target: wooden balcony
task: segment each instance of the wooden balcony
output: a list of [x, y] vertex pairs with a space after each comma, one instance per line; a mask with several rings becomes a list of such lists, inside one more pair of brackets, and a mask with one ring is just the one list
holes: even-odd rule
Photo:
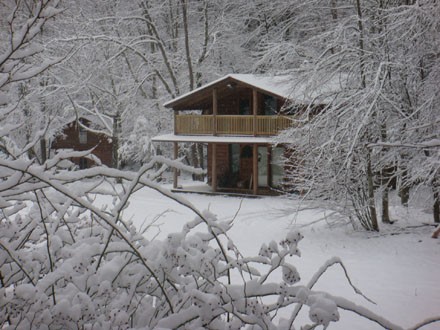
[[281, 131], [292, 126], [292, 120], [286, 116], [262, 116], [242, 115], [190, 115], [176, 115], [175, 120], [175, 134], [184, 135], [229, 135], [233, 136], [237, 135], [252, 136], [265, 136], [276, 135]]

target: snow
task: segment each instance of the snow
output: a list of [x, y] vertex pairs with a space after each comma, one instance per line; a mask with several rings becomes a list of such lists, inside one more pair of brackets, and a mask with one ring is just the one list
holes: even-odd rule
[[[421, 210], [402, 210], [393, 209], [393, 215], [399, 221], [382, 229], [381, 233], [354, 232], [349, 225], [330, 226], [326, 219], [325, 211], [307, 210], [294, 214], [299, 202], [284, 197], [240, 198], [235, 197], [194, 194], [179, 194], [179, 204], [166, 198], [160, 193], [147, 189], [143, 189], [134, 194], [128, 209], [124, 211], [127, 218], [131, 218], [135, 226], [143, 228], [161, 214], [160, 218], [144, 233], [148, 239], [165, 238], [171, 233], [180, 231], [186, 224], [194, 219], [194, 213], [181, 203], [185, 199], [200, 210], [209, 209], [210, 212], [218, 215], [220, 220], [231, 220], [235, 217], [229, 235], [243, 255], [257, 255], [262, 243], [266, 243], [269, 249], [271, 240], [279, 242], [286, 238], [286, 233], [293, 229], [292, 233], [287, 235], [288, 240], [285, 244], [297, 245], [301, 252], [301, 257], [294, 256], [293, 266], [287, 266], [286, 271], [296, 269], [301, 277], [299, 284], [307, 285], [313, 274], [328, 260], [337, 255], [342, 260], [354, 285], [377, 304], [373, 304], [356, 294], [345, 278], [343, 269], [336, 265], [330, 268], [318, 281], [313, 289], [317, 291], [324, 291], [333, 296], [343, 297], [405, 328], [412, 326], [423, 320], [440, 314], [440, 287], [438, 283], [440, 276], [440, 240], [431, 239], [430, 234], [433, 228], [425, 226], [408, 230], [404, 228], [411, 226], [417, 226], [430, 220], [430, 216]], [[330, 319], [340, 317], [340, 321], [331, 325], [330, 329], [349, 329], [368, 330], [383, 328], [348, 311], [339, 309], [339, 316], [335, 312], [330, 302], [324, 296], [317, 299], [314, 311], [325, 322]], [[309, 322], [308, 309], [302, 309], [298, 318], [305, 323]], [[438, 329], [439, 323], [426, 326], [422, 329]], [[295, 230], [299, 230], [304, 237], [299, 243], [302, 236]], [[289, 319], [289, 314], [280, 316]], [[169, 236], [173, 241], [177, 236]]]
[[336, 92], [341, 89], [341, 85], [343, 82], [340, 77], [334, 78], [328, 78], [327, 81], [321, 77], [319, 84], [312, 86], [304, 79], [294, 75], [286, 75], [270, 76], [246, 74], [231, 74], [229, 76], [244, 83], [251, 85], [263, 90], [283, 97], [290, 100], [300, 102], [305, 102], [307, 103], [324, 94]]
[[258, 143], [263, 143], [267, 144], [274, 143], [273, 138], [260, 137], [244, 136], [215, 136], [193, 135], [184, 135], [167, 134], [153, 137], [152, 139], [153, 142], [188, 142], [211, 143], [241, 143], [245, 144]]
[[53, 7], [45, 7], [43, 11], [41, 15], [41, 16], [48, 17], [52, 17], [56, 15], [61, 13], [64, 10]]
[[87, 114], [75, 115], [67, 117], [62, 119], [62, 126], [66, 126], [72, 123], [74, 123], [79, 119], [85, 119], [89, 121], [93, 124], [94, 128], [96, 125], [97, 130], [93, 130], [92, 128], [88, 127], [89, 130], [94, 132], [97, 133], [102, 133], [106, 131], [101, 131], [97, 129], [104, 129], [111, 130], [113, 125], [113, 119], [105, 115], [104, 115], [98, 113], [94, 114]]
[[387, 147], [408, 148], [439, 148], [440, 146], [440, 139], [429, 139], [431, 140], [424, 141], [420, 143], [383, 143], [379, 142], [374, 144], [370, 144], [370, 146], [380, 146]]

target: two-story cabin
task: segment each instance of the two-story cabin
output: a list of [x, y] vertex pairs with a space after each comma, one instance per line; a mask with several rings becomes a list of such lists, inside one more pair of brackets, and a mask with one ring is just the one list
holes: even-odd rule
[[[154, 137], [153, 142], [174, 142], [174, 156], [177, 157], [179, 143], [200, 143], [207, 144], [207, 170], [208, 182], [214, 192], [236, 192], [250, 194], [266, 194], [281, 185], [284, 175], [284, 167], [281, 161], [284, 151], [284, 147], [274, 145], [274, 136], [291, 125], [292, 121], [290, 117], [282, 113], [282, 107], [288, 100], [292, 100], [292, 84], [287, 77], [276, 76], [272, 77], [247, 74], [231, 74], [224, 77], [165, 103], [163, 106], [174, 109], [174, 134]], [[174, 182], [174, 187], [177, 188], [177, 171], [175, 171]]]

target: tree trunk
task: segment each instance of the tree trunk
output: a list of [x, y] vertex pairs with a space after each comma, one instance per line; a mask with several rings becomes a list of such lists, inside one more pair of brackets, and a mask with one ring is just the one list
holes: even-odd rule
[[[204, 155], [203, 144], [201, 143], [197, 143], [196, 146], [198, 162], [199, 167], [203, 169], [205, 168], [204, 163]], [[203, 174], [201, 174], [195, 176], [196, 180], [203, 181], [205, 177]]]
[[[201, 150], [199, 148], [203, 146], [199, 143], [192, 143], [190, 147], [190, 162], [193, 167], [198, 168], [203, 168], [203, 149]], [[203, 175], [199, 175], [193, 174], [192, 176], [193, 180], [197, 180], [199, 181], [203, 180], [204, 176]]]
[[119, 159], [119, 138], [121, 125], [120, 121], [121, 119], [118, 111], [113, 117], [113, 125], [112, 146], [112, 167], [118, 169], [120, 164]]
[[189, 39], [188, 23], [187, 18], [187, 0], [181, 0], [182, 13], [183, 21], [184, 32], [185, 50], [186, 58], [188, 69], [188, 73], [190, 85], [190, 90], [194, 90], [194, 77], [192, 63], [190, 50]]
[[439, 187], [435, 178], [433, 181], [433, 197], [434, 201], [433, 206], [433, 214], [434, 222], [436, 223], [440, 223], [440, 198]]
[[197, 143], [197, 154], [199, 166], [203, 169], [205, 168], [204, 161], [204, 153], [203, 144], [201, 143]]
[[367, 170], [368, 192], [368, 205], [370, 213], [372, 229], [376, 231], [379, 231], [378, 223], [377, 218], [377, 214], [375, 204], [374, 188], [373, 181], [373, 173], [371, 167], [371, 163], [370, 156], [368, 153], [367, 160]]
[[[190, 151], [189, 149], [190, 155], [190, 164], [194, 167], [196, 168], [199, 167], [197, 152], [196, 143], [192, 143], [190, 146]], [[197, 175], [193, 174], [192, 175], [192, 179], [194, 180], [198, 180], [198, 179]]]
[[440, 196], [438, 192], [435, 192], [434, 195], [433, 216], [435, 224], [436, 223], [440, 223]]
[[388, 187], [384, 187], [383, 189], [382, 196], [382, 222], [385, 223], [391, 223], [389, 215], [389, 194]]
[[[338, 19], [337, 10], [336, 0], [331, 0], [330, 6], [331, 4], [331, 9], [330, 9], [333, 22], [337, 22]], [[333, 47], [330, 50], [331, 53], [334, 54], [335, 54], [335, 51]]]
[[366, 88], [365, 66], [365, 62], [364, 64], [365, 59], [364, 40], [364, 33], [362, 17], [362, 12], [360, 2], [360, 0], [356, 0], [356, 6], [358, 17], [358, 27], [360, 35], [359, 38], [359, 42], [360, 62], [360, 66], [361, 84], [362, 88]]
[[[392, 176], [391, 170], [386, 163], [381, 170], [380, 178], [381, 182], [382, 190], [382, 223], [391, 223], [389, 215], [389, 196], [390, 180]], [[381, 141], [386, 143], [387, 137], [387, 127], [385, 121], [381, 126]], [[384, 148], [381, 152], [385, 152], [388, 150]]]
[[196, 143], [192, 143], [190, 147], [190, 162], [193, 167], [199, 167], [198, 159], [197, 154]]
[[47, 158], [47, 145], [46, 140], [44, 137], [40, 139], [40, 146], [41, 162], [42, 164], [46, 162]]
[[410, 192], [410, 188], [407, 182], [408, 172], [409, 171], [405, 168], [401, 170], [401, 180], [399, 188], [399, 192], [398, 194], [400, 198], [401, 204], [406, 207], [408, 206]]
[[[156, 156], [160, 156], [162, 155], [162, 151], [160, 147], [160, 145], [158, 145], [155, 150], [155, 154]], [[161, 168], [161, 164], [157, 162], [158, 163], [155, 163], [154, 167], [157, 171]]]

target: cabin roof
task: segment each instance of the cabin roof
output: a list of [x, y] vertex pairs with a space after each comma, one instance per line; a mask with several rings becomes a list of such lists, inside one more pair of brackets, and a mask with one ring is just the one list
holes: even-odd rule
[[219, 92], [235, 86], [254, 88], [263, 93], [285, 100], [290, 100], [297, 103], [309, 103], [319, 97], [321, 103], [325, 103], [325, 96], [328, 102], [328, 94], [340, 89], [341, 84], [339, 79], [329, 81], [322, 83], [323, 79], [315, 86], [311, 86], [310, 82], [306, 82], [295, 75], [277, 75], [277, 76], [250, 74], [229, 74], [227, 75], [164, 103], [165, 107], [181, 110], [186, 108], [196, 110], [190, 106], [192, 105], [196, 106], [212, 98], [212, 90], [217, 87]]
[[102, 115], [99, 119], [97, 116], [93, 115], [89, 115], [83, 114], [84, 115], [72, 116], [68, 117], [63, 120], [63, 126], [66, 126], [76, 122], [79, 119], [84, 119], [88, 121], [96, 128], [107, 129], [112, 127], [113, 123], [112, 119], [105, 115]]

